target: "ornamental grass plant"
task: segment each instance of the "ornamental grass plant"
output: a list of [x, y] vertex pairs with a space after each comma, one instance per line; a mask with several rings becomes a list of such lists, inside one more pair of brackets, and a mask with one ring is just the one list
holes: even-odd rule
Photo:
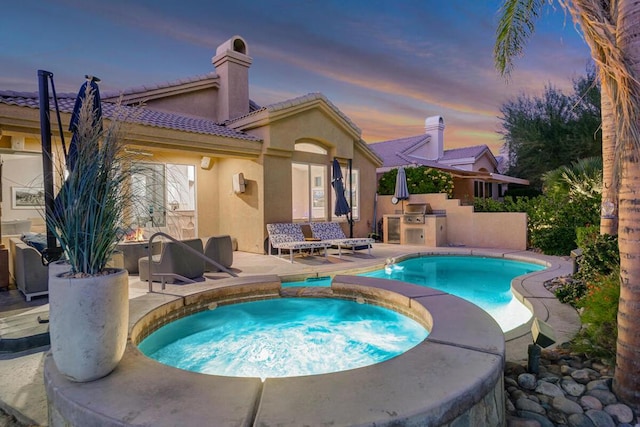
[[66, 168], [60, 166], [56, 168], [61, 182], [60, 190], [55, 200], [53, 212], [47, 212], [46, 221], [61, 247], [65, 258], [70, 266], [70, 274], [76, 277], [93, 276], [110, 273], [106, 266], [116, 249], [116, 244], [124, 235], [123, 218], [132, 198], [127, 171], [131, 164], [124, 147], [123, 124], [125, 115], [117, 108], [113, 118], [107, 127], [103, 128], [93, 104], [95, 97], [92, 89], [88, 89], [80, 110], [76, 134], [77, 148], [77, 157], [73, 169], [67, 172]]

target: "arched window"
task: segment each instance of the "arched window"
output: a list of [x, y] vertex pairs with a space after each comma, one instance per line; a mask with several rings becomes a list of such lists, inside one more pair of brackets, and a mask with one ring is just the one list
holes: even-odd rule
[[323, 147], [317, 144], [306, 142], [300, 142], [296, 143], [294, 148], [296, 152], [297, 151], [312, 153], [317, 154], [327, 155], [328, 151]]

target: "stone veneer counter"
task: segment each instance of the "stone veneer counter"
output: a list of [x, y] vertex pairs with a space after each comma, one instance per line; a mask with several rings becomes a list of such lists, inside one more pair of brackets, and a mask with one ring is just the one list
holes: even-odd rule
[[[493, 319], [475, 305], [437, 290], [391, 280], [342, 275], [334, 278], [331, 288], [281, 288], [278, 276], [256, 276], [234, 279], [229, 286], [198, 292], [182, 297], [163, 294], [149, 294], [131, 301], [131, 319], [130, 340], [123, 359], [114, 372], [102, 379], [87, 383], [72, 383], [59, 374], [50, 354], [45, 361], [45, 384], [48, 395], [50, 426], [205, 426], [298, 426], [302, 425], [363, 426], [396, 426], [400, 425], [451, 426], [455, 425], [498, 426], [505, 424], [503, 385], [503, 369], [505, 354], [504, 335]], [[160, 326], [176, 319], [217, 305], [262, 299], [305, 296], [342, 298], [384, 306], [411, 317], [423, 324], [431, 333], [422, 343], [395, 358], [373, 365], [351, 370], [320, 375], [267, 379], [214, 376], [190, 372], [163, 365], [143, 355], [135, 345]]]

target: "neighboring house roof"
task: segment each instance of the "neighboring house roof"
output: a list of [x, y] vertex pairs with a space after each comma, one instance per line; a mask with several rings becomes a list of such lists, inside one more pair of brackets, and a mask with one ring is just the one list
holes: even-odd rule
[[445, 150], [443, 156], [439, 161], [454, 161], [471, 158], [475, 159], [479, 159], [485, 152], [489, 152], [490, 156], [495, 158], [491, 153], [487, 145], [481, 145], [466, 147]]
[[[147, 107], [135, 107], [123, 105], [118, 107], [116, 103], [102, 100], [103, 115], [108, 118], [114, 117], [117, 109], [121, 109], [121, 116], [125, 117], [132, 123], [155, 127], [182, 131], [202, 134], [219, 136], [252, 141], [261, 141], [257, 137], [219, 124], [212, 120], [203, 118], [177, 114], [151, 109]], [[39, 94], [27, 92], [0, 91], [0, 103], [38, 109], [39, 105]], [[75, 102], [76, 94], [57, 94], [58, 104], [61, 112], [72, 113]], [[52, 97], [50, 103], [51, 109], [56, 108]]]
[[486, 154], [494, 164], [498, 173], [499, 160], [491, 152], [487, 145], [481, 145], [444, 150], [442, 157], [437, 160], [430, 160], [413, 155], [417, 149], [430, 142], [431, 136], [427, 134], [415, 136], [368, 144], [370, 148], [376, 152], [383, 161], [383, 166], [377, 170], [382, 172], [402, 166], [407, 166], [411, 165], [432, 167], [453, 173], [454, 175], [463, 177], [494, 180], [500, 182], [509, 182], [523, 184], [529, 184], [526, 180], [504, 176], [494, 172], [473, 171], [456, 167], [456, 164], [466, 164], [473, 163]]
[[417, 164], [435, 167], [446, 166], [459, 160], [468, 159], [472, 159], [476, 160], [486, 153], [490, 154], [491, 158], [495, 160], [487, 145], [481, 145], [445, 150], [441, 159], [433, 160], [429, 160], [415, 156], [412, 153], [421, 146], [430, 142], [430, 136], [426, 134], [416, 136], [408, 137], [375, 143], [370, 143], [369, 146], [377, 152], [379, 156], [383, 159], [384, 167], [394, 167], [411, 164]]
[[412, 158], [405, 153], [412, 151], [417, 146], [428, 143], [430, 136], [424, 134], [416, 136], [392, 140], [376, 143], [370, 143], [369, 145], [379, 156], [383, 161], [383, 168], [393, 168], [404, 165], [413, 164], [424, 164], [428, 166], [435, 166], [435, 164], [427, 165], [426, 162], [432, 162], [424, 159]]

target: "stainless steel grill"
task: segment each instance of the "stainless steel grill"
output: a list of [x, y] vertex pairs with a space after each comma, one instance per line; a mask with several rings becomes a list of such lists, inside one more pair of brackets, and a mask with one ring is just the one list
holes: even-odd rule
[[425, 215], [432, 212], [428, 203], [408, 203], [404, 205], [402, 221], [405, 224], [425, 224]]

